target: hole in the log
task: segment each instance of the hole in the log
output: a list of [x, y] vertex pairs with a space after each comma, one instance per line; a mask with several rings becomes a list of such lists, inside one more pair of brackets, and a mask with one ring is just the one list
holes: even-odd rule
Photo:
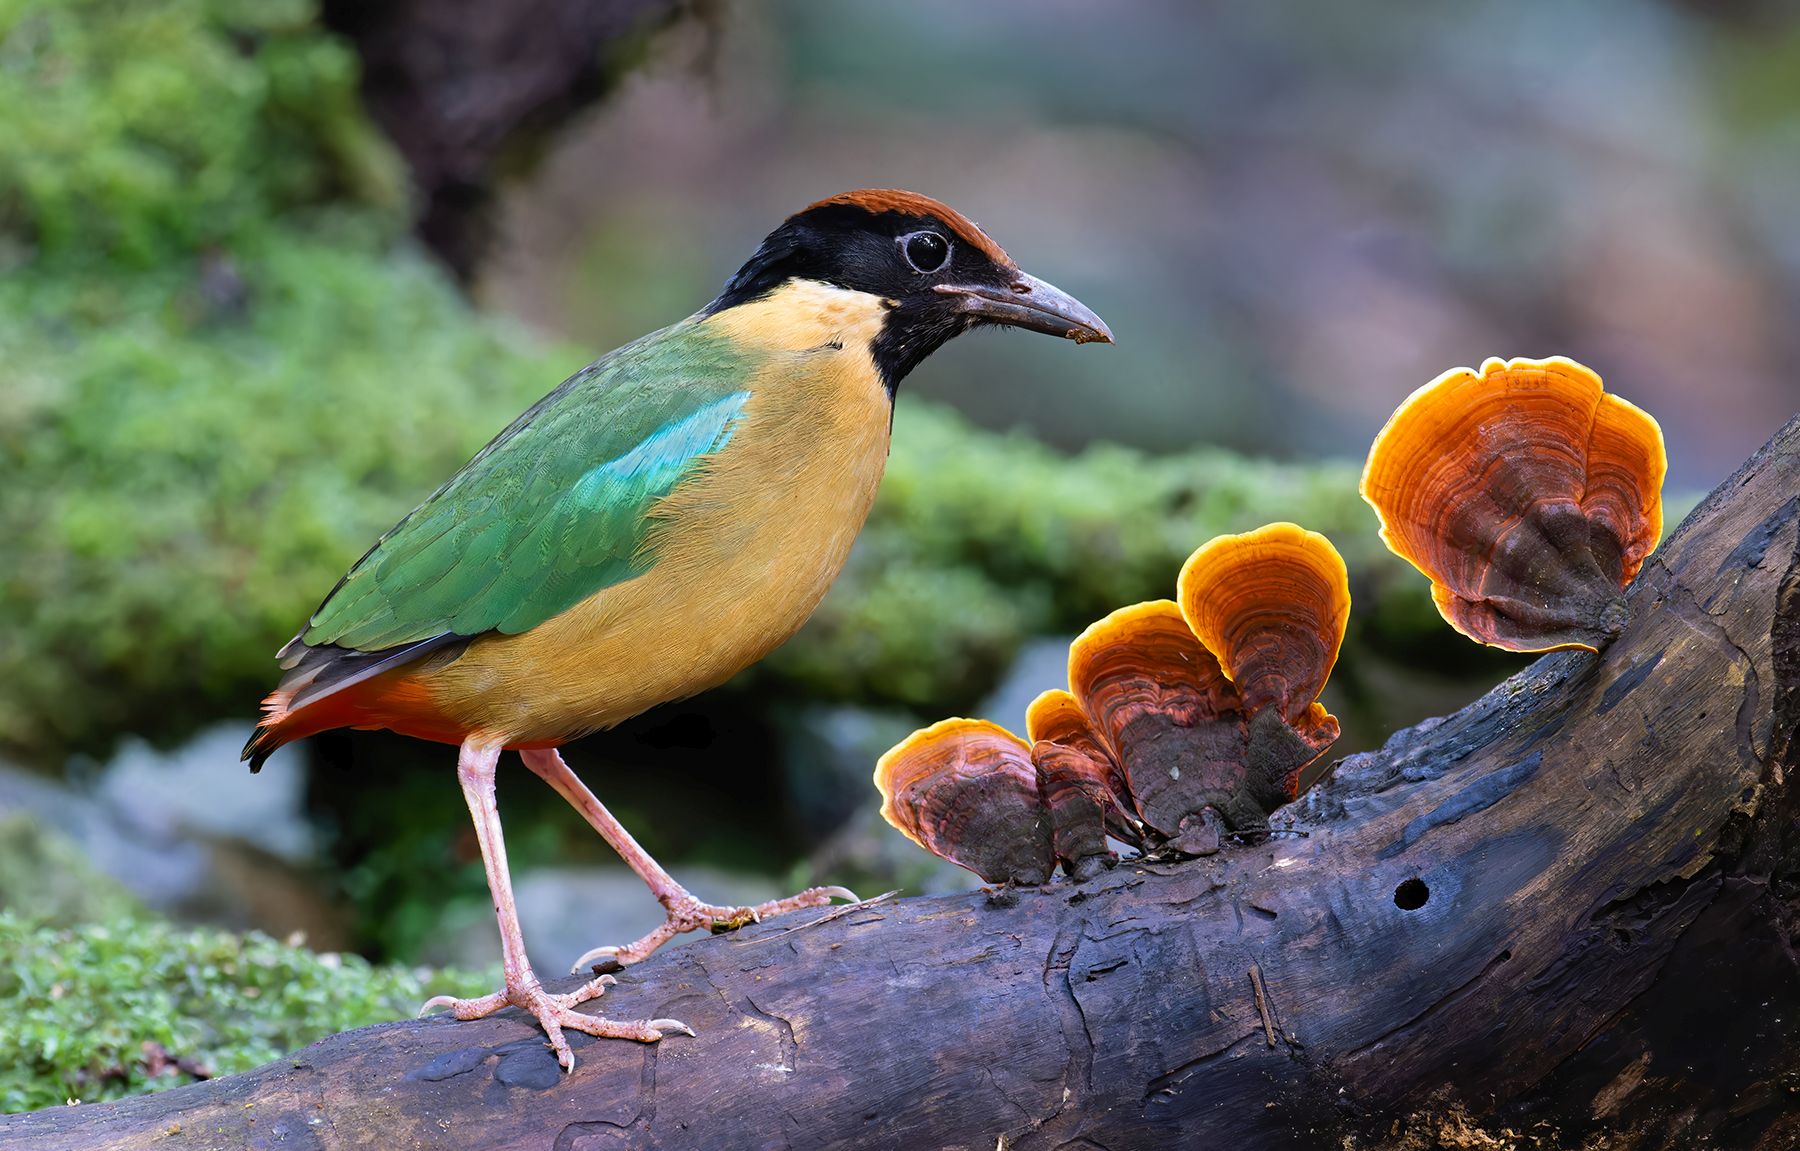
[[1400, 909], [1410, 911], [1423, 907], [1429, 898], [1429, 888], [1420, 878], [1414, 877], [1405, 880], [1396, 887], [1394, 895], [1394, 902]]

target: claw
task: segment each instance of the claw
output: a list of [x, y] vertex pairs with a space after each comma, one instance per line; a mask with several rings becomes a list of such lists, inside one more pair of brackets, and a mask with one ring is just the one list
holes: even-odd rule
[[580, 1005], [603, 995], [607, 987], [617, 984], [612, 975], [601, 975], [571, 992], [556, 994], [546, 992], [527, 971], [522, 979], [511, 981], [505, 989], [477, 999], [459, 999], [445, 995], [435, 996], [421, 1007], [421, 1016], [435, 1007], [448, 1006], [456, 1018], [466, 1020], [482, 1018], [510, 1005], [518, 1007], [536, 1018], [565, 1072], [574, 1069], [573, 1053], [563, 1033], [567, 1029], [601, 1038], [616, 1038], [648, 1043], [660, 1041], [666, 1034], [680, 1032], [691, 1036], [695, 1033], [681, 1021], [670, 1019], [616, 1021], [574, 1010]]
[[591, 949], [582, 955], [572, 966], [569, 973], [573, 975], [580, 974], [586, 970], [612, 960], [622, 948], [616, 946], [602, 946]]
[[754, 906], [728, 907], [704, 904], [682, 890], [679, 897], [668, 901], [668, 916], [664, 923], [634, 943], [622, 946], [610, 945], [593, 948], [581, 956], [571, 968], [571, 975], [603, 966], [616, 970], [643, 960], [674, 935], [697, 930], [705, 930], [718, 934], [803, 908], [823, 906], [835, 899], [853, 903], [862, 902], [853, 891], [839, 886], [811, 888], [796, 895]]

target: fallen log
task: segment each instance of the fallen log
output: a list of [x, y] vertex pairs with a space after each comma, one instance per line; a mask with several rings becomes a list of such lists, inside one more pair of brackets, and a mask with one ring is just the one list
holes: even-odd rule
[[264, 1069], [155, 1096], [0, 1119], [0, 1145], [36, 1148], [821, 1148], [1479, 1147], [1784, 1148], [1800, 1145], [1800, 817], [1789, 780], [1800, 759], [1800, 417], [1697, 509], [1632, 586], [1630, 625], [1605, 652], [1551, 654], [1458, 714], [1399, 733], [1380, 751], [1348, 757], [1317, 789], [1278, 814], [1273, 838], [1186, 863], [1124, 863], [1084, 883], [872, 904], [790, 917], [670, 950], [625, 974], [598, 1006], [636, 1016], [679, 1016], [700, 1033], [647, 1047], [575, 1037], [578, 1068], [564, 1077], [528, 1017], [398, 1022], [334, 1036]]

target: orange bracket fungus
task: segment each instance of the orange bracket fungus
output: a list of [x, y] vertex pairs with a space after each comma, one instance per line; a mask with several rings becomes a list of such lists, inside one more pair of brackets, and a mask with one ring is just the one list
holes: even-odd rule
[[1298, 797], [1301, 772], [1339, 738], [1339, 724], [1318, 701], [1334, 666], [1346, 631], [1350, 606], [1347, 568], [1326, 537], [1285, 522], [1240, 535], [1219, 537], [1198, 549], [1185, 563], [1177, 583], [1181, 612], [1203, 646], [1215, 654], [1240, 696], [1244, 713], [1250, 717], [1246, 763], [1253, 777], [1275, 784], [1282, 802]]
[[1009, 731], [986, 721], [952, 718], [916, 732], [882, 756], [875, 770], [875, 784], [884, 797], [881, 813], [888, 822], [926, 850], [978, 874], [985, 882], [1035, 884], [1047, 881], [1054, 867], [1049, 821], [1028, 747]]
[[1124, 775], [1072, 695], [1055, 688], [1038, 696], [1027, 710], [1027, 730], [1033, 760], [1038, 769], [1040, 790], [1052, 821], [1052, 839], [1055, 853], [1072, 875], [1082, 870], [1088, 860], [1111, 858], [1112, 853], [1104, 840], [1108, 834], [1135, 847], [1142, 844], [1142, 832]]
[[1302, 770], [1319, 759], [1338, 735], [1338, 723], [1317, 701], [1341, 646], [1350, 603], [1344, 562], [1324, 537], [1284, 523], [1243, 534], [1216, 538], [1190, 556], [1178, 579], [1178, 601], [1158, 600], [1121, 608], [1088, 628], [1070, 647], [1069, 690], [1046, 691], [1033, 702], [1026, 717], [1030, 745], [990, 722], [950, 719], [915, 733], [882, 757], [874, 776], [888, 821], [923, 847], [992, 881], [1043, 882], [1057, 861], [1078, 877], [1112, 856], [1107, 837], [1135, 846], [1198, 854], [1216, 850], [1225, 832], [1266, 829], [1268, 813], [1298, 795]]
[[1324, 536], [1281, 522], [1248, 533], [1218, 537], [1193, 553], [1178, 579], [1178, 602], [1156, 601], [1121, 609], [1090, 627], [1070, 648], [1070, 681], [1073, 692], [1124, 770], [1144, 825], [1182, 852], [1210, 851], [1224, 829], [1246, 831], [1266, 827], [1268, 813], [1298, 795], [1300, 774], [1338, 738], [1338, 723], [1316, 701], [1337, 658], [1349, 612], [1348, 579], [1342, 559]]
[[1628, 616], [1622, 594], [1660, 538], [1666, 456], [1659, 426], [1647, 413], [1605, 391], [1597, 374], [1570, 359], [1487, 359], [1478, 373], [1464, 367], [1447, 372], [1414, 393], [1398, 408], [1374, 441], [1361, 482], [1361, 495], [1376, 511], [1387, 546], [1431, 579], [1434, 602], [1450, 625], [1478, 642], [1519, 652], [1581, 647], [1595, 651], [1619, 631]]
[[1174, 601], [1158, 600], [1120, 608], [1086, 629], [1070, 648], [1069, 680], [1072, 693], [1121, 766], [1132, 798], [1143, 823], [1160, 840], [1180, 838], [1183, 850], [1209, 850], [1217, 846], [1220, 829], [1207, 813], [1216, 812], [1231, 827], [1247, 826], [1260, 816], [1261, 803], [1244, 793], [1239, 734], [1243, 726], [1236, 693], [1213, 654], [1200, 644]]
[[1135, 823], [1123, 813], [1115, 783], [1120, 774], [1071, 699], [1061, 708], [1046, 694], [1033, 704], [1034, 731], [1041, 727], [1049, 736], [1031, 747], [1003, 727], [984, 721], [951, 718], [916, 732], [880, 758], [874, 780], [884, 797], [882, 812], [887, 821], [927, 850], [993, 882], [1042, 883], [1060, 861], [1071, 874], [1085, 875], [1114, 856], [1105, 839], [1109, 832], [1135, 845], [1139, 840]]

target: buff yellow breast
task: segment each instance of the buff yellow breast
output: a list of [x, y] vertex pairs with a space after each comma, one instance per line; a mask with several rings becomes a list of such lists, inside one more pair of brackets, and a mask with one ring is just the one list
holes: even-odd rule
[[462, 729], [515, 746], [556, 744], [720, 683], [785, 641], [806, 621], [840, 571], [873, 503], [888, 452], [892, 405], [870, 353], [886, 307], [880, 297], [797, 280], [759, 301], [727, 309], [703, 321], [755, 352], [762, 365], [743, 383], [750, 394], [730, 441], [656, 507], [650, 546], [657, 560], [648, 573], [602, 591], [526, 632], [477, 638], [453, 660], [428, 660], [405, 677], [404, 691], [416, 690]]

